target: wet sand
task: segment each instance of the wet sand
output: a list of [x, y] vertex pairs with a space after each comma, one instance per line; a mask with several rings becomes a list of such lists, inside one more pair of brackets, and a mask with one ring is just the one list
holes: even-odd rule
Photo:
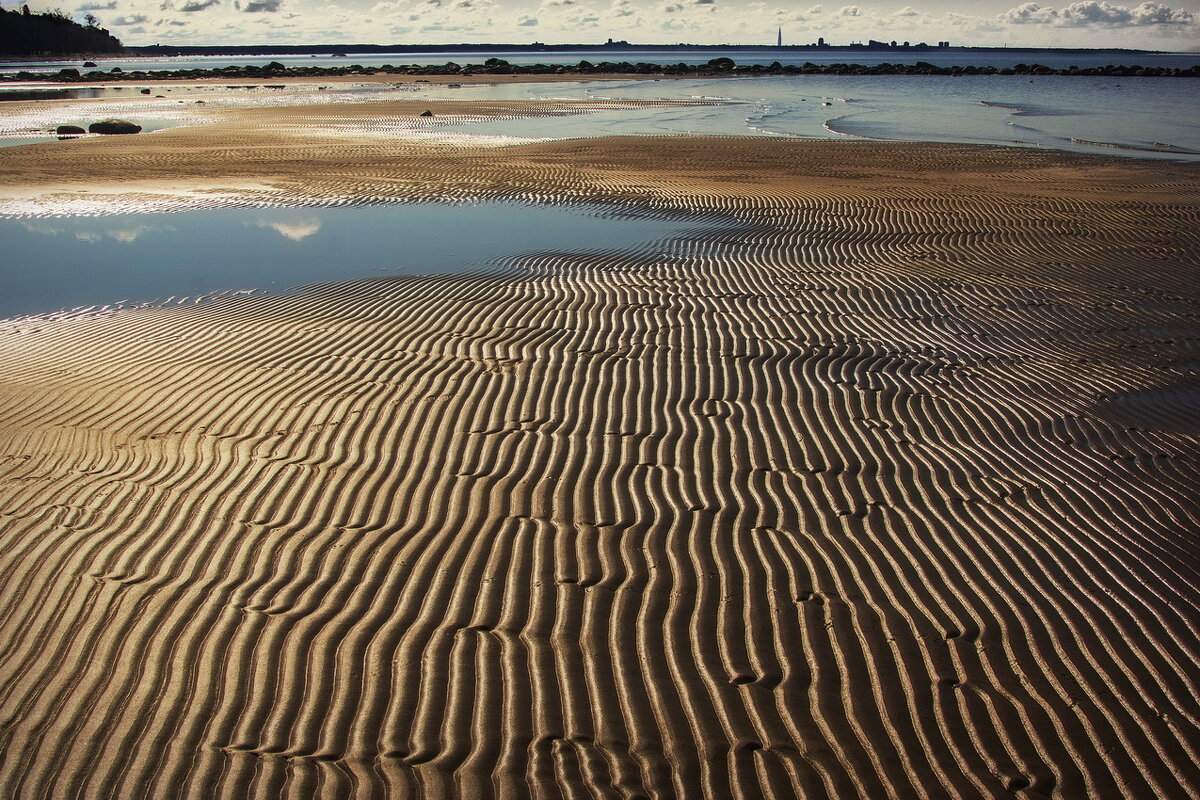
[[[414, 107], [232, 111], [224, 121], [152, 134], [0, 149], [0, 211], [37, 213], [490, 197], [549, 203], [598, 202], [615, 212], [694, 218], [695, 233], [643, 251], [528, 254], [499, 274], [370, 280], [321, 286], [294, 294], [0, 324], [0, 790], [3, 797], [1112, 797], [1190, 798], [1199, 792], [1200, 448], [1198, 167], [997, 148], [722, 138], [604, 139], [479, 148], [388, 135]], [[491, 103], [492, 113], [544, 113]]]

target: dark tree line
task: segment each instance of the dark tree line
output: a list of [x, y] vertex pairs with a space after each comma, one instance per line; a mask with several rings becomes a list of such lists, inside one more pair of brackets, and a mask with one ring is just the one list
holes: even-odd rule
[[114, 53], [124, 51], [121, 42], [107, 31], [97, 25], [95, 19], [89, 16], [89, 25], [81, 25], [73, 21], [60, 10], [39, 14], [30, 13], [27, 5], [20, 10], [6, 11], [0, 8], [0, 56], [30, 56], [60, 54]]

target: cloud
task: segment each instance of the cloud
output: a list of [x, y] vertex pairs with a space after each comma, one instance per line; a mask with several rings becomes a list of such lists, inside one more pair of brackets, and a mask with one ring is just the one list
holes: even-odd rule
[[1134, 8], [1090, 0], [1077, 2], [1058, 10], [1029, 1], [1000, 15], [1002, 21], [1012, 24], [1041, 24], [1062, 27], [1085, 27], [1116, 28], [1188, 25], [1195, 23], [1195, 14], [1183, 9], [1174, 9], [1159, 2], [1145, 2]]
[[116, 9], [117, 5], [116, 0], [111, 0], [110, 2], [104, 3], [95, 2], [91, 3], [87, 3], [78, 7], [77, 11], [112, 10]]
[[858, 6], [844, 6], [839, 10], [838, 15], [844, 17], [858, 17], [863, 15], [862, 9]]
[[1174, 9], [1156, 2], [1145, 2], [1132, 10], [1133, 20], [1138, 25], [1187, 25], [1196, 22], [1195, 13], [1182, 9]]
[[530, 16], [522, 16], [519, 20], [517, 24], [520, 27], [533, 27], [538, 25], [539, 23], [538, 19]]
[[1033, 2], [1027, 2], [1000, 15], [1001, 20], [1014, 24], [1042, 24], [1051, 23], [1057, 16], [1057, 12], [1052, 9], [1044, 8]]
[[147, 17], [143, 15], [134, 15], [130, 16], [123, 16], [113, 19], [109, 24], [120, 26], [126, 26], [139, 25], [148, 21]]
[[919, 12], [918, 12], [910, 6], [906, 6], [894, 12], [893, 16], [898, 17], [914, 17], [919, 16]]
[[260, 12], [274, 13], [280, 11], [282, 6], [283, 0], [250, 0], [243, 5], [239, 2], [234, 3], [235, 8], [246, 13], [262, 13]]
[[191, 0], [179, 7], [179, 11], [187, 13], [197, 12], [220, 4], [221, 0]]
[[715, 5], [716, 0], [694, 0], [694, 4], [698, 6], [703, 5]]

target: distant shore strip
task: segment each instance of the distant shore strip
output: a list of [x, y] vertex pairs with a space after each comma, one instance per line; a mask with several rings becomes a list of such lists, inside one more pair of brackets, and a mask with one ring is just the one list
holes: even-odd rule
[[150, 70], [125, 71], [120, 68], [82, 72], [75, 68], [66, 68], [52, 74], [24, 71], [0, 76], [0, 82], [50, 81], [66, 83], [129, 80], [259, 79], [309, 77], [328, 77], [387, 74], [401, 76], [457, 76], [464, 77], [493, 75], [532, 76], [563, 75], [651, 75], [690, 77], [754, 76], [767, 75], [927, 75], [950, 76], [981, 75], [1035, 75], [1113, 77], [1200, 77], [1200, 64], [1187, 68], [1149, 67], [1134, 64], [1084, 68], [1074, 66], [1058, 69], [1039, 64], [1018, 64], [1013, 67], [975, 66], [939, 66], [923, 61], [912, 64], [885, 63], [870, 65], [848, 63], [785, 65], [779, 63], [740, 65], [727, 57], [719, 57], [699, 65], [616, 62], [605, 61], [594, 63], [582, 60], [576, 64], [547, 64], [517, 65], [498, 58], [490, 58], [481, 64], [394, 65], [327, 67], [288, 67], [276, 60], [262, 66], [230, 66], [212, 69]]

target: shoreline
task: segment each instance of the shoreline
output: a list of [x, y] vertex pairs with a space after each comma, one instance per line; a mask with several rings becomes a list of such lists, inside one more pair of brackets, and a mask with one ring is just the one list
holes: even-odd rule
[[[350, 280], [294, 293], [0, 325], [0, 699], [9, 716], [0, 731], [0, 797], [47, 785], [57, 793], [163, 797], [516, 796], [610, 790], [620, 796], [988, 797], [1191, 796], [1200, 793], [1200, 638], [1200, 385], [1193, 365], [1200, 264], [1200, 167], [988, 146], [713, 137], [617, 137], [486, 147], [398, 139], [388, 125], [412, 122], [428, 102], [224, 110], [202, 127], [0, 149], [0, 208], [174, 209], [487, 197], [537, 203], [606, 202], [614, 214], [694, 213], [696, 230], [633, 250], [531, 252], [512, 260], [520, 273]], [[445, 103], [436, 113], [514, 115], [564, 111], [569, 103]]]

